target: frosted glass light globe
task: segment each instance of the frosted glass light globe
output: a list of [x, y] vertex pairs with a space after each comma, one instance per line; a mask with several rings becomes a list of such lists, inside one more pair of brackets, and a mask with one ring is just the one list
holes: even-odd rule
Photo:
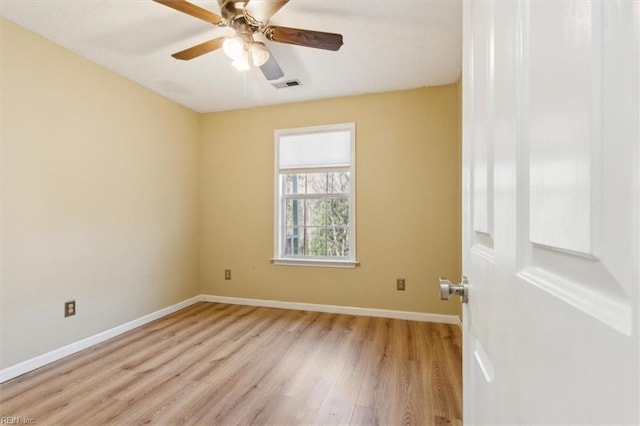
[[236, 60], [240, 58], [242, 54], [245, 49], [244, 43], [241, 39], [235, 38], [227, 38], [223, 43], [223, 49], [226, 55], [231, 59]]
[[269, 52], [264, 44], [260, 42], [255, 42], [250, 45], [250, 50], [254, 65], [257, 67], [264, 65], [268, 60], [270, 55]]
[[243, 51], [238, 58], [233, 61], [232, 65], [236, 70], [241, 71], [246, 71], [250, 68], [248, 60], [248, 52], [244, 51]]

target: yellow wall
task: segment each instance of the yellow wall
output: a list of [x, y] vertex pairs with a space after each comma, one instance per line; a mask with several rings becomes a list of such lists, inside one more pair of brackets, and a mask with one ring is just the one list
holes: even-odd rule
[[[457, 85], [275, 106], [205, 115], [202, 121], [201, 178], [201, 289], [204, 294], [447, 314], [458, 314], [460, 301], [442, 302], [438, 299], [438, 276], [459, 277], [461, 268], [460, 246], [461, 172], [459, 89]], [[268, 261], [273, 255], [274, 190], [274, 129], [330, 124], [356, 122], [357, 192], [357, 257], [362, 266], [355, 269], [275, 266]], [[407, 289], [403, 293], [396, 290], [396, 278], [405, 278]], [[232, 269], [232, 281], [223, 280], [226, 268]]]
[[[197, 216], [199, 115], [39, 37], [4, 19], [0, 21], [1, 37], [0, 77], [1, 91], [1, 236], [2, 251], [0, 279], [1, 369], [119, 325], [198, 294], [197, 265]], [[78, 315], [67, 319], [63, 318], [64, 302], [71, 299], [78, 301]]]
[[[459, 313], [459, 301], [439, 302], [436, 281], [439, 275], [460, 276], [460, 134], [459, 85], [201, 115], [175, 104], [0, 17], [0, 129], [1, 169], [0, 368], [5, 368], [111, 328], [201, 293], [216, 295], [448, 314]], [[274, 266], [269, 261], [273, 254], [273, 129], [339, 123], [354, 121], [357, 127], [357, 237], [359, 269], [338, 269]], [[78, 302], [78, 315], [64, 319], [63, 302], [73, 299]], [[406, 292], [395, 291], [396, 277], [408, 280]], [[225, 268], [232, 268], [233, 280], [224, 281]]]

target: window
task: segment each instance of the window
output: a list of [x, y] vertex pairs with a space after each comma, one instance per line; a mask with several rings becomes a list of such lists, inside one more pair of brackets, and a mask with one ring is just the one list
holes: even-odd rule
[[355, 123], [275, 131], [276, 162], [275, 195], [275, 250], [274, 263], [292, 265], [314, 265], [344, 267], [353, 267], [357, 264], [355, 254]]

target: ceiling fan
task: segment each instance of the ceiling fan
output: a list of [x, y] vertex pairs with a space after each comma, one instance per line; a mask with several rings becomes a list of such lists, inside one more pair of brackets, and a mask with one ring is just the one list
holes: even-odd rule
[[259, 67], [267, 80], [275, 80], [284, 76], [283, 71], [265, 44], [257, 39], [256, 35], [260, 34], [270, 41], [334, 51], [338, 51], [343, 44], [343, 36], [339, 34], [278, 26], [268, 25], [268, 20], [290, 0], [218, 0], [221, 11], [221, 16], [185, 0], [152, 0], [217, 26], [224, 27], [229, 27], [236, 31], [233, 37], [218, 37], [176, 53], [172, 55], [176, 59], [189, 60], [221, 48], [233, 60], [232, 65], [239, 70], [249, 70], [249, 57], [255, 66]]

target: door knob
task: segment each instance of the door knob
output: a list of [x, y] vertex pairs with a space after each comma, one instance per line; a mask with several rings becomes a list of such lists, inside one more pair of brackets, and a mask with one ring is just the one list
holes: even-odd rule
[[463, 276], [460, 284], [451, 283], [451, 281], [444, 277], [439, 278], [440, 290], [440, 294], [441, 300], [449, 300], [452, 295], [457, 295], [461, 297], [463, 303], [468, 303], [468, 295], [469, 291], [468, 278], [465, 276]]

